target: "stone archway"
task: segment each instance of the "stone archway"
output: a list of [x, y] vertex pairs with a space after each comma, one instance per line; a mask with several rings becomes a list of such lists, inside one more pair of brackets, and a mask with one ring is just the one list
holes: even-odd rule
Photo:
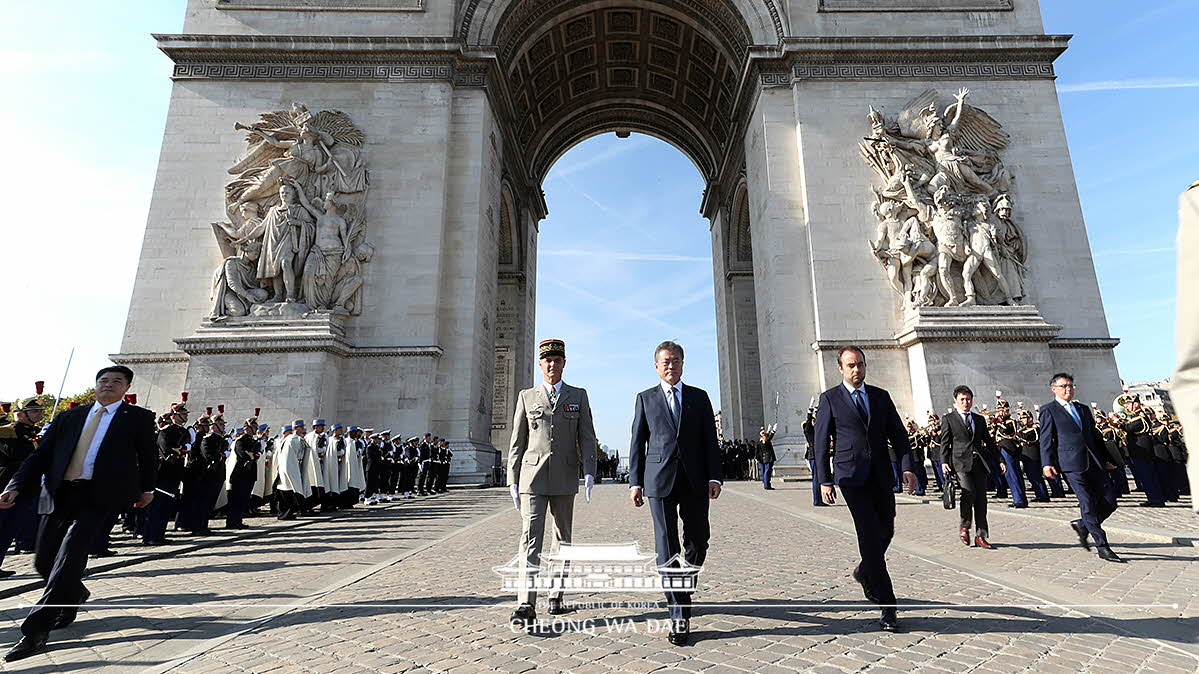
[[[719, 329], [722, 424], [730, 437], [752, 437], [764, 422], [747, 191], [741, 170], [744, 163], [741, 131], [755, 92], [745, 90], [744, 70], [756, 33], [777, 40], [780, 34], [770, 18], [770, 2], [752, 4], [758, 11], [747, 20], [735, 1], [642, 0], [634, 2], [484, 2], [470, 4], [462, 34], [494, 50], [503, 79], [505, 99], [511, 106], [506, 131], [505, 159], [526, 180], [540, 205], [540, 186], [553, 163], [575, 144], [600, 133], [645, 133], [672, 144], [694, 163], [710, 195], [737, 193], [736, 199], [705, 199], [705, 213], [711, 224]], [[509, 194], [501, 198], [500, 283], [497, 329], [506, 316], [533, 314], [531, 305], [516, 309], [523, 297], [504, 286], [506, 222]], [[512, 384], [507, 370], [515, 336], [497, 334], [495, 405], [511, 400]], [[492, 410], [492, 442], [503, 452], [511, 421], [504, 421], [507, 410]], [[520, 267], [533, 268], [531, 256]], [[531, 375], [531, 368], [515, 372]]]

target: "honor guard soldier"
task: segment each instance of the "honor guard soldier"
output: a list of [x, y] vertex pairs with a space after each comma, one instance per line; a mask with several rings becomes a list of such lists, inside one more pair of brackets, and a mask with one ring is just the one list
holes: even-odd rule
[[[402, 493], [405, 499], [410, 499], [414, 497], [413, 492], [415, 488], [419, 462], [419, 438], [413, 437], [408, 440], [400, 449], [396, 464], [399, 480], [397, 490], [397, 495]], [[400, 438], [396, 438], [398, 443]]]
[[143, 545], [156, 546], [167, 544], [165, 534], [168, 521], [174, 516], [179, 506], [181, 483], [184, 477], [185, 458], [192, 443], [192, 433], [184, 427], [188, 413], [185, 402], [174, 403], [166, 416], [167, 424], [160, 429], [157, 436], [159, 466], [154, 498], [147, 508], [146, 521], [143, 530]]
[[418, 446], [418, 473], [416, 479], [416, 486], [418, 494], [423, 496], [430, 492], [426, 489], [426, 484], [429, 480], [430, 466], [430, 462], [432, 458], [433, 444], [433, 438], [431, 433], [425, 433], [423, 440]]
[[1019, 458], [1022, 467], [1032, 487], [1034, 495], [1034, 502], [1050, 502], [1048, 486], [1041, 469], [1041, 463], [1038, 428], [1033, 414], [1019, 402], [1015, 418], [1017, 429], [1016, 441], [1019, 449]]
[[927, 456], [931, 458], [934, 479], [939, 492], [944, 492], [947, 477], [944, 473], [942, 464], [939, 459], [940, 455], [940, 430], [941, 418], [931, 409], [927, 414], [926, 423], [922, 430], [925, 440], [925, 448]]
[[258, 474], [257, 462], [260, 457], [261, 447], [257, 434], [259, 408], [255, 408], [255, 415], [245, 420], [244, 432], [234, 441], [230, 456], [226, 459], [227, 471], [228, 497], [225, 529], [243, 529], [248, 527], [243, 521]]
[[1010, 412], [1010, 403], [1002, 398], [1002, 393], [996, 390], [996, 411], [992, 414], [991, 425], [994, 440], [1000, 452], [1002, 478], [1006, 480], [1007, 487], [1011, 495], [1010, 507], [1021, 509], [1029, 507], [1023, 477], [1024, 470], [1019, 458], [1018, 427]]
[[[15, 402], [15, 410], [9, 402], [3, 405], [4, 416], [8, 419], [0, 428], [0, 484], [7, 485], [25, 460], [36, 448], [36, 440], [41, 429], [38, 425], [43, 418], [44, 410], [37, 396], [43, 395], [44, 382], [38, 381], [35, 385], [36, 396]], [[14, 507], [0, 511], [0, 566], [15, 539], [23, 549], [31, 549], [37, 526], [37, 507], [40, 494], [36, 491], [19, 494]], [[0, 578], [8, 578], [16, 573], [10, 570], [0, 570]]]
[[1166, 498], [1163, 479], [1168, 479], [1168, 472], [1164, 462], [1160, 461], [1156, 455], [1153, 434], [1154, 423], [1150, 417], [1148, 409], [1142, 405], [1138, 394], [1126, 392], [1116, 398], [1115, 403], [1123, 409], [1125, 417], [1122, 427], [1125, 433], [1125, 448], [1130, 460], [1135, 480], [1144, 491], [1146, 501], [1138, 504], [1143, 507], [1164, 507]]
[[449, 447], [449, 441], [443, 438], [441, 441], [441, 445], [439, 453], [439, 462], [438, 473], [435, 488], [438, 493], [445, 493], [448, 489], [448, 480], [449, 472], [452, 456], [452, 452]]
[[277, 444], [278, 448], [275, 458], [278, 483], [276, 490], [276, 498], [278, 513], [277, 519], [282, 521], [295, 519], [298, 514], [303, 511], [304, 503], [308, 489], [304, 468], [304, 464], [308, 451], [307, 445], [303, 438], [304, 420], [296, 420], [293, 425], [285, 425], [282, 429], [282, 434]]
[[367, 480], [367, 491], [368, 495], [367, 504], [371, 505], [382, 502], [389, 472], [387, 464], [389, 453], [392, 447], [391, 434], [390, 430], [385, 430], [381, 434], [373, 435], [368, 445]]
[[[522, 528], [518, 553], [523, 571], [521, 588], [518, 594], [519, 606], [511, 616], [511, 623], [529, 628], [536, 618], [535, 608], [537, 579], [536, 569], [540, 567], [547, 515], [552, 518], [557, 541], [561, 544], [572, 542], [573, 508], [581, 470], [585, 484], [585, 500], [589, 502], [594, 480], [598, 445], [586, 390], [567, 385], [561, 380], [566, 361], [564, 341], [551, 339], [539, 344], [539, 365], [545, 381], [539, 386], [521, 391], [515, 409], [507, 473], [514, 506], [521, 512]], [[549, 598], [549, 614], [564, 613], [560, 588]]]

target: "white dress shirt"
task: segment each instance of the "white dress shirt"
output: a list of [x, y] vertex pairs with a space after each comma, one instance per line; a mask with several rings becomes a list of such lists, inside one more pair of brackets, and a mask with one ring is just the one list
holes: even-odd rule
[[108, 411], [101, 417], [90, 445], [85, 456], [80, 478], [88, 480], [92, 479], [97, 455], [107, 431], [118, 409], [123, 403], [119, 400], [106, 406], [95, 402], [89, 412], [88, 419], [103, 407]]
[[555, 396], [560, 397], [563, 382], [560, 379], [557, 383], [552, 385], [546, 382], [542, 384], [544, 390], [546, 391], [547, 397]]

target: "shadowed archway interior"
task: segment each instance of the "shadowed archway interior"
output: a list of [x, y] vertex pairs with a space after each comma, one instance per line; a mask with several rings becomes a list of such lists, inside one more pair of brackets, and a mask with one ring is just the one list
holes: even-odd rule
[[684, 0], [658, 0], [621, 6], [610, 3], [580, 3], [568, 0], [526, 1], [511, 4], [499, 21], [493, 39], [505, 73], [514, 111], [514, 131], [531, 177], [539, 183], [559, 156], [583, 139], [605, 131], [638, 131], [659, 137], [677, 147], [694, 162], [706, 182], [716, 179], [722, 160], [734, 141], [732, 123], [739, 76], [750, 44], [750, 32], [739, 12], [724, 2], [695, 2]]

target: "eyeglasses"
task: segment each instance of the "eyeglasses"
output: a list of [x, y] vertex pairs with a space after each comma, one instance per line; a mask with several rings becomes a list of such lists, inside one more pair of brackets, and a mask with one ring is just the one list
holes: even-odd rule
[[1067, 384], [1057, 384], [1053, 386], [1053, 388], [1070, 389], [1074, 389], [1077, 387], [1072, 382]]

